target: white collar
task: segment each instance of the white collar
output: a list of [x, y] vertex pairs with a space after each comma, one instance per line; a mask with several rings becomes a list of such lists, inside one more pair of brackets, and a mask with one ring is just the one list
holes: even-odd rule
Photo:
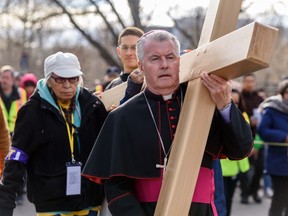
[[166, 101], [172, 98], [173, 94], [174, 93], [172, 93], [168, 95], [164, 95], [162, 96], [164, 101]]

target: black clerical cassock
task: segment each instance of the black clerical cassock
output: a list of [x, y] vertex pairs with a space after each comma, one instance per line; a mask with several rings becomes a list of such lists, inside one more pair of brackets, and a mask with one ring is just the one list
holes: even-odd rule
[[[155, 95], [147, 89], [110, 113], [105, 122], [83, 171], [83, 175], [95, 182], [105, 184], [105, 193], [112, 215], [121, 216], [130, 216], [153, 215], [156, 205], [162, 182], [164, 167], [165, 157], [169, 158], [169, 154], [176, 129], [183, 100], [184, 100], [186, 89], [186, 85], [182, 85], [172, 94], [164, 97], [159, 95]], [[212, 164], [213, 159], [225, 156], [231, 159], [241, 159], [248, 155], [252, 147], [253, 140], [251, 134], [250, 128], [238, 109], [232, 101], [230, 113], [230, 121], [228, 124], [216, 109], [213, 118], [194, 194], [191, 198], [191, 202], [190, 215], [213, 215], [215, 208], [213, 203], [214, 187]], [[193, 169], [193, 163], [190, 168]]]

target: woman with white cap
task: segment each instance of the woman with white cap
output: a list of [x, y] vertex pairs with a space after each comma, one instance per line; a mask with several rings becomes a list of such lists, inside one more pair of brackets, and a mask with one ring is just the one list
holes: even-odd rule
[[27, 170], [27, 192], [28, 198], [35, 206], [38, 216], [98, 215], [94, 212], [100, 204], [103, 198], [103, 191], [102, 187], [81, 176], [81, 171], [84, 166], [98, 134], [107, 115], [107, 111], [101, 101], [87, 90], [81, 86], [83, 82], [81, 69], [77, 57], [70, 53], [58, 52], [46, 58], [44, 65], [44, 72], [45, 78], [38, 81], [36, 90], [27, 103], [22, 107], [18, 113], [11, 149], [6, 159], [2, 182], [0, 186], [0, 208], [1, 216], [11, 216], [15, 207], [15, 200], [17, 188], [21, 184], [23, 173]]

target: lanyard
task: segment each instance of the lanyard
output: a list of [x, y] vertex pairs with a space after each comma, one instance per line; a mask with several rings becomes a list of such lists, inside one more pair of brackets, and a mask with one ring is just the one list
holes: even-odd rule
[[[61, 106], [60, 106], [62, 114], [63, 118], [64, 117], [66, 125], [67, 131], [68, 136], [70, 145], [71, 153], [72, 163], [75, 163], [74, 152], [74, 137], [73, 135], [75, 130], [73, 126], [71, 126], [71, 131], [70, 128], [69, 123], [67, 121], [65, 117], [65, 115], [63, 111]], [[73, 125], [74, 121], [74, 116], [72, 112], [71, 117], [71, 121], [73, 122], [71, 122]]]

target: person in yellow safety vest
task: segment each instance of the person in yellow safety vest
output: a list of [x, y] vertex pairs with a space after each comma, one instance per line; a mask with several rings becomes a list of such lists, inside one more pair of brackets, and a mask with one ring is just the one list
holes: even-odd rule
[[[240, 180], [241, 186], [241, 190], [248, 190], [247, 179], [243, 179], [248, 178], [247, 174], [250, 167], [248, 157], [247, 157], [241, 160], [236, 160], [222, 159], [220, 160], [222, 171], [223, 177], [224, 187], [226, 202], [226, 216], [230, 216], [231, 212], [232, 202], [234, 193], [238, 180]], [[244, 107], [243, 100], [242, 101], [241, 98], [239, 91], [232, 89], [232, 95], [231, 95], [234, 102], [238, 107], [242, 113], [246, 121], [249, 123], [249, 118], [246, 112], [243, 112], [243, 105]]]
[[4, 65], [0, 70], [0, 79], [1, 83], [0, 90], [0, 97], [1, 95], [0, 101], [2, 108], [3, 113], [7, 123], [10, 133], [11, 134], [13, 133], [15, 125], [15, 123], [18, 111], [23, 104], [27, 101], [27, 96], [25, 90], [21, 88], [14, 85], [14, 75], [13, 77], [14, 70], [11, 66], [7, 65]]
[[3, 114], [1, 104], [0, 107], [0, 178], [1, 178], [3, 170], [4, 164], [4, 160], [9, 151], [10, 143], [10, 137], [9, 132], [6, 121], [5, 122], [4, 116]]

